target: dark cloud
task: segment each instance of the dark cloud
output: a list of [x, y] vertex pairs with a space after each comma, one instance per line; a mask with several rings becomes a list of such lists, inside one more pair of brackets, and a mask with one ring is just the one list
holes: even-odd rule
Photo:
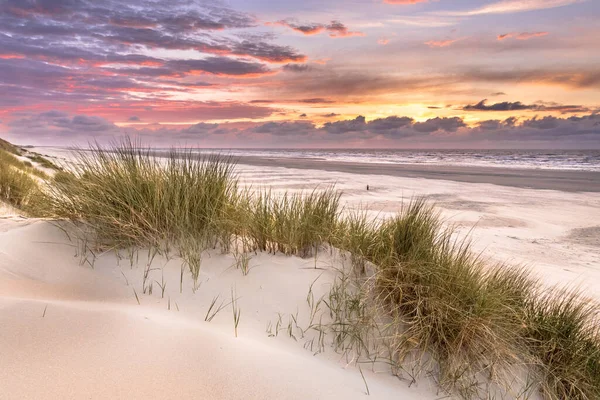
[[549, 103], [539, 102], [535, 104], [524, 104], [519, 101], [515, 102], [502, 102], [489, 105], [486, 104], [487, 99], [485, 99], [474, 105], [467, 105], [463, 107], [463, 110], [468, 111], [517, 111], [522, 110], [545, 111], [574, 112], [584, 112], [589, 111], [589, 109], [580, 105], [564, 105], [556, 103]]
[[534, 119], [524, 121], [523, 124], [524, 127], [528, 127], [540, 129], [551, 129], [555, 128], [559, 126], [560, 119], [552, 116], [546, 116], [540, 119], [536, 117], [532, 118]]
[[219, 126], [218, 124], [202, 123], [197, 123], [184, 130], [185, 133], [198, 134], [208, 134], [215, 131]]
[[226, 57], [210, 57], [205, 59], [195, 60], [173, 60], [166, 65], [178, 73], [203, 72], [218, 75], [243, 76], [248, 75], [261, 75], [272, 72], [264, 64], [248, 61], [233, 59]]
[[394, 135], [404, 128], [409, 127], [414, 123], [413, 119], [409, 117], [403, 117], [392, 116], [384, 118], [376, 119], [368, 122], [368, 129], [372, 132], [376, 134], [390, 135]]
[[67, 113], [54, 110], [37, 114], [33, 114], [13, 120], [8, 124], [11, 130], [19, 132], [27, 132], [28, 135], [34, 136], [38, 135], [45, 136], [51, 135], [57, 138], [81, 135], [90, 136], [102, 136], [118, 134], [121, 129], [111, 122], [101, 117], [84, 115], [76, 115], [72, 116]]
[[128, 118], [128, 121], [133, 122], [139, 122], [140, 120], [141, 119], [137, 116], [132, 116]]
[[246, 41], [234, 44], [232, 48], [232, 54], [244, 56], [248, 55], [261, 60], [265, 61], [278, 63], [303, 62], [307, 60], [306, 56], [299, 53], [290, 46], [280, 46], [262, 42]]
[[438, 131], [455, 132], [459, 128], [467, 126], [462, 119], [458, 117], [447, 118], [445, 117], [443, 118], [437, 117], [423, 122], [418, 122], [413, 125], [414, 129], [419, 132], [430, 133]]
[[306, 72], [312, 69], [311, 65], [305, 64], [287, 64], [282, 67], [283, 70], [291, 72], [296, 72], [300, 73], [302, 72]]
[[504, 92], [495, 92], [490, 94], [492, 95], [490, 96], [503, 96], [507, 94]]
[[368, 143], [370, 139], [380, 144], [382, 139], [391, 146], [418, 145], [429, 147], [443, 144], [457, 146], [479, 144], [483, 147], [508, 147], [520, 146], [532, 148], [539, 146], [555, 148], [566, 147], [600, 148], [600, 114], [590, 114], [582, 116], [565, 118], [551, 117], [525, 119], [519, 122], [513, 117], [502, 120], [489, 120], [480, 122], [474, 127], [467, 127], [460, 118], [434, 118], [418, 123], [408, 117], [393, 116], [368, 121], [362, 116], [352, 119], [327, 123], [319, 129], [311, 121], [292, 121], [257, 123], [242, 128], [233, 124], [201, 123], [182, 128], [149, 124], [132, 128], [120, 128], [104, 118], [79, 114], [72, 115], [59, 110], [40, 113], [23, 112], [8, 121], [9, 134], [18, 137], [23, 131], [28, 133], [28, 140], [48, 141], [53, 144], [61, 140], [66, 143], [75, 140], [86, 142], [90, 135], [101, 140], [127, 135], [132, 135], [151, 140], [176, 142], [181, 141], [206, 141], [231, 147], [232, 140], [236, 145], [274, 143], [273, 138], [278, 137], [277, 146], [292, 145], [299, 142], [316, 144], [335, 143], [339, 145], [355, 139]]
[[301, 33], [305, 35], [313, 35], [322, 32], [325, 28], [324, 24], [312, 23], [300, 23], [293, 20], [287, 19], [289, 20], [281, 20], [274, 23], [268, 23], [271, 25], [276, 25], [285, 26], [291, 29]]
[[323, 98], [309, 98], [305, 99], [302, 99], [298, 100], [298, 102], [310, 104], [328, 104], [335, 103], [335, 101], [329, 99]]
[[292, 19], [285, 19], [287, 20], [282, 20], [272, 23], [268, 23], [268, 25], [276, 25], [285, 26], [293, 30], [301, 33], [305, 35], [313, 35], [318, 34], [326, 30], [330, 37], [334, 38], [338, 38], [356, 36], [365, 36], [364, 32], [354, 31], [350, 31], [346, 25], [337, 20], [332, 20], [329, 24], [311, 23], [300, 23]]
[[[306, 57], [291, 47], [269, 43], [274, 37], [270, 34], [219, 33], [224, 30], [254, 27], [258, 24], [255, 16], [222, 6], [220, 2], [177, 0], [158, 2], [151, 0], [135, 0], [124, 2], [113, 0], [1, 0], [0, 5], [0, 106], [10, 105], [15, 106], [30, 103], [40, 102], [55, 101], [73, 102], [134, 99], [137, 92], [146, 92], [145, 98], [165, 98], [163, 90], [181, 91], [209, 86], [214, 83], [190, 83], [190, 76], [199, 73], [220, 76], [243, 77], [257, 77], [274, 73], [266, 63], [293, 63], [306, 61]], [[193, 59], [165, 59], [144, 55], [149, 50], [186, 50], [199, 52]]]
[[331, 23], [325, 26], [325, 29], [329, 32], [329, 36], [333, 38], [338, 38], [354, 36], [365, 36], [365, 34], [361, 32], [357, 31], [350, 31], [346, 25], [334, 19]]
[[323, 114], [322, 117], [329, 118], [335, 117], [340, 115], [341, 114], [333, 113], [333, 112], [331, 113]]
[[486, 99], [485, 99], [474, 105], [467, 105], [463, 107], [463, 110], [472, 111], [470, 110], [483, 111], [503, 111], [526, 110], [531, 109], [535, 106], [529, 105], [525, 105], [518, 101], [516, 102], [506, 102], [498, 103], [491, 105], [486, 105]]
[[357, 116], [355, 119], [342, 121], [330, 122], [324, 124], [323, 128], [327, 133], [336, 134], [344, 134], [350, 132], [364, 131], [367, 127], [366, 120], [364, 116]]
[[269, 122], [262, 124], [250, 129], [250, 133], [269, 134], [275, 136], [306, 135], [315, 131], [315, 125], [310, 122], [297, 121], [293, 122]]

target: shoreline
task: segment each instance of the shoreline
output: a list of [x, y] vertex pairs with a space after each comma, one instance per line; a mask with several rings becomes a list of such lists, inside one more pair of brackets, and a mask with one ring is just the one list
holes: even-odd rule
[[340, 172], [364, 175], [384, 175], [398, 177], [432, 179], [471, 183], [485, 183], [512, 187], [570, 192], [600, 192], [600, 172], [586, 171], [552, 170], [470, 166], [457, 166], [402, 164], [365, 163], [334, 161], [328, 161], [312, 159], [288, 158], [270, 158], [255, 156], [238, 156], [234, 158], [238, 164], [268, 167], [277, 167], [303, 169], [313, 169], [325, 171]]

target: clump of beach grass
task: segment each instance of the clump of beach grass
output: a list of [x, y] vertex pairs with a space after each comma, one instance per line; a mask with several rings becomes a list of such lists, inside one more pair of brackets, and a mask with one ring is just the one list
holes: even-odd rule
[[32, 175], [42, 179], [49, 179], [48, 175], [42, 171], [33, 167], [31, 163], [27, 161], [23, 161], [17, 158], [17, 154], [12, 153], [4, 150], [0, 150], [0, 164], [12, 167], [30, 175]]
[[0, 200], [5, 202], [29, 214], [36, 216], [40, 213], [40, 206], [43, 206], [43, 200], [44, 196], [41, 190], [38, 181], [29, 173], [34, 170], [28, 167], [8, 153], [0, 150]]
[[341, 194], [332, 187], [328, 187], [321, 190], [316, 189], [309, 193], [291, 193], [287, 192], [281, 195], [276, 195], [269, 191], [259, 191], [253, 196], [249, 196], [246, 205], [247, 209], [243, 234], [248, 235], [259, 251], [279, 252], [289, 255], [297, 255], [303, 257], [311, 256], [321, 244], [332, 242], [339, 213], [339, 201]]
[[537, 362], [535, 367], [540, 378], [539, 387], [545, 397], [555, 399], [600, 399], [600, 322], [598, 305], [574, 290], [555, 288], [531, 299], [525, 308], [526, 314], [523, 336], [526, 340], [528, 349]]
[[233, 174], [233, 164], [227, 159], [215, 156], [200, 158], [188, 151], [172, 151], [164, 158], [156, 156], [148, 149], [140, 148], [129, 140], [108, 148], [93, 145], [90, 151], [77, 151], [73, 175], [62, 175], [54, 181], [53, 205], [56, 215], [78, 222], [83, 222], [93, 227], [99, 242], [110, 246], [121, 247], [150, 245], [162, 247], [189, 243], [192, 238], [202, 242], [203, 246], [216, 245], [216, 240], [228, 237], [231, 225], [227, 214], [236, 200], [236, 180]]

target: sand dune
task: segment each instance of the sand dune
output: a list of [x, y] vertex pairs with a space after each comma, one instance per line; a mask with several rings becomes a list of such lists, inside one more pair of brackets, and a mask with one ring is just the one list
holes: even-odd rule
[[[198, 290], [193, 293], [191, 277], [185, 276], [183, 291], [179, 293], [180, 262], [176, 259], [168, 261], [157, 256], [152, 263], [153, 295], [142, 294], [143, 278], [147, 254], [138, 254], [139, 265], [132, 266], [128, 259], [119, 259], [114, 252], [106, 253], [87, 263], [77, 256], [77, 243], [69, 242], [62, 231], [47, 221], [0, 220], [0, 348], [3, 366], [0, 371], [1, 399], [140, 399], [145, 398], [178, 399], [191, 398], [214, 399], [313, 399], [364, 398], [366, 388], [358, 370], [332, 351], [316, 355], [302, 346], [309, 338], [301, 339], [299, 329], [294, 330], [297, 341], [281, 331], [277, 337], [269, 337], [265, 328], [271, 321], [275, 324], [281, 312], [286, 327], [291, 314], [297, 313], [300, 327], [307, 322], [306, 292], [312, 281], [317, 294], [325, 292], [333, 275], [329, 267], [340, 261], [328, 255], [308, 260], [261, 254], [251, 261], [251, 269], [247, 277], [232, 266], [232, 256], [213, 253], [206, 256]], [[373, 373], [368, 366], [363, 369], [370, 392], [375, 398], [435, 398], [435, 392], [427, 381], [411, 388], [379, 367], [380, 373]], [[238, 337], [234, 336], [231, 306], [226, 307], [209, 323], [204, 320], [211, 299], [218, 295], [228, 303], [232, 287], [236, 289], [241, 315]], [[156, 283], [164, 279], [167, 283], [164, 299]], [[141, 305], [135, 300], [134, 287], [138, 294]]]

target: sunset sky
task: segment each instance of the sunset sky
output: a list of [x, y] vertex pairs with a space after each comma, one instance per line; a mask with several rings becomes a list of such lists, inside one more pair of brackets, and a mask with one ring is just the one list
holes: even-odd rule
[[210, 147], [447, 148], [600, 148], [600, 1], [594, 0], [217, 0], [143, 0], [125, 1], [95, 0], [0, 0], [0, 136], [20, 144], [61, 145], [105, 141], [128, 135], [152, 144]]

